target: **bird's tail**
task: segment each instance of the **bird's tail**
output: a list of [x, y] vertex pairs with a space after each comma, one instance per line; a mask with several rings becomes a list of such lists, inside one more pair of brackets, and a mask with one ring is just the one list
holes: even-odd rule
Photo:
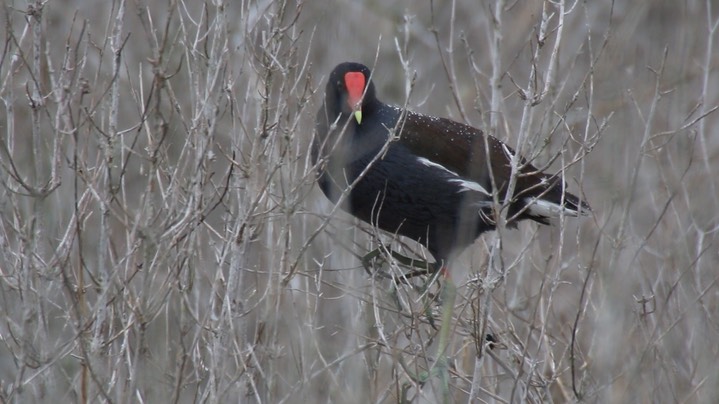
[[548, 219], [558, 217], [563, 214], [563, 215], [575, 217], [581, 215], [588, 215], [591, 211], [590, 206], [583, 200], [574, 195], [567, 192], [562, 192], [561, 187], [556, 187], [547, 192], [543, 195], [536, 197], [525, 197], [524, 201], [527, 211], [527, 215], [534, 220], [544, 224], [548, 224]]

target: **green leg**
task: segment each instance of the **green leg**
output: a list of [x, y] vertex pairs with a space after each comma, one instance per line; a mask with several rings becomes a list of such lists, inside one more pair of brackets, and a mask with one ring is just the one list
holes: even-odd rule
[[442, 267], [441, 271], [445, 281], [442, 292], [442, 311], [437, 354], [436, 371], [440, 380], [443, 398], [443, 403], [450, 403], [449, 380], [449, 371], [447, 357], [447, 349], [449, 342], [449, 334], [452, 327], [452, 318], [456, 294], [456, 287], [446, 267]]
[[[400, 356], [400, 364], [415, 381], [423, 384], [429, 379], [435, 376], [439, 378], [444, 403], [450, 403], [449, 376], [449, 369], [447, 357], [447, 352], [452, 324], [452, 319], [456, 295], [456, 286], [451, 278], [447, 267], [442, 267], [439, 271], [439, 276], [444, 277], [444, 284], [441, 293], [441, 322], [439, 332], [439, 338], [437, 350], [437, 359], [434, 366], [428, 373], [421, 375], [413, 375], [407, 368]], [[392, 257], [400, 262], [400, 264], [413, 268], [420, 267], [419, 271], [410, 273], [408, 277], [426, 275], [434, 271], [433, 268], [436, 264], [432, 264], [421, 260], [417, 260], [406, 257], [396, 252], [391, 251]], [[381, 249], [376, 249], [365, 255], [362, 259], [363, 265], [368, 273], [370, 273], [371, 261], [381, 255]], [[433, 277], [428, 281], [432, 283]]]
[[[404, 274], [401, 278], [397, 279], [401, 282], [406, 278], [407, 279], [419, 276], [428, 275], [432, 273], [436, 264], [421, 260], [407, 257], [397, 252], [390, 250], [390, 253], [393, 259], [394, 259], [402, 265], [414, 269], [408, 273]], [[370, 275], [374, 275], [376, 273], [371, 270], [372, 266], [372, 260], [379, 258], [383, 259], [382, 257], [383, 249], [377, 248], [364, 255], [361, 259], [362, 264], [366, 272]], [[381, 276], [388, 277], [393, 277], [391, 275], [380, 273]]]

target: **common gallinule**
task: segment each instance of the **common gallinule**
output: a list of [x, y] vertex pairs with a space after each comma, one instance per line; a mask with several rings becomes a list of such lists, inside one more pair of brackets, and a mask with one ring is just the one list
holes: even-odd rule
[[[497, 189], [500, 203], [504, 200], [511, 173], [511, 160], [515, 151], [494, 137], [483, 134], [481, 130], [448, 119], [423, 115], [385, 104], [377, 98], [370, 71], [364, 64], [347, 62], [338, 65], [331, 73], [326, 87], [325, 100], [317, 115], [316, 134], [312, 147], [313, 160], [319, 164], [319, 185], [326, 196], [336, 204], [344, 192], [348, 192], [341, 207], [353, 215], [390, 233], [402, 235], [425, 245], [440, 266], [445, 266], [452, 253], [459, 252], [472, 243], [481, 233], [495, 228], [493, 193]], [[509, 204], [507, 216], [510, 225], [527, 218], [542, 224], [548, 224], [548, 218], [562, 214], [572, 216], [588, 212], [590, 207], [576, 196], [565, 191], [565, 185], [559, 175], [546, 175], [525, 160], [521, 159], [515, 189]]]
[[511, 197], [504, 203], [512, 173], [511, 162], [516, 152], [497, 139], [475, 128], [443, 118], [422, 115], [385, 104], [377, 99], [369, 68], [359, 63], [341, 63], [332, 72], [327, 83], [324, 103], [317, 114], [316, 135], [312, 147], [313, 160], [319, 165], [319, 185], [327, 197], [355, 216], [390, 233], [402, 235], [425, 245], [434, 258], [445, 279], [442, 295], [442, 318], [437, 345], [438, 358], [434, 370], [416, 380], [422, 385], [430, 375], [438, 375], [444, 402], [451, 402], [449, 387], [449, 367], [445, 354], [448, 346], [456, 289], [446, 268], [449, 259], [473, 242], [481, 233], [496, 228], [494, 197], [508, 209], [507, 216], [510, 225], [527, 218], [546, 225], [550, 217], [561, 215], [575, 216], [589, 211], [589, 206], [574, 195], [567, 193], [559, 175], [545, 175], [524, 159], [519, 160], [519, 170]]

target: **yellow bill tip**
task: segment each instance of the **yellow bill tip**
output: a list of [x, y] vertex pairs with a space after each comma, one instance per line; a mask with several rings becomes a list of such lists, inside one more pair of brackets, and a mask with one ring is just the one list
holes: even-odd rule
[[354, 114], [355, 118], [358, 124], [361, 124], [362, 116], [362, 111], [360, 110], [358, 110], [354, 112]]

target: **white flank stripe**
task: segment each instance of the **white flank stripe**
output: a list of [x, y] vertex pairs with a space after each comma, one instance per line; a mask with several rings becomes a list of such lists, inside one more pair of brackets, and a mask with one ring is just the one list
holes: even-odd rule
[[476, 191], [488, 196], [493, 195], [490, 193], [483, 187], [479, 183], [472, 181], [465, 180], [463, 179], [459, 178], [457, 179], [453, 179], [449, 181], [458, 184], [463, 188], [460, 192], [469, 191]]
[[549, 217], [555, 217], [559, 216], [563, 211], [566, 216], [572, 216], [576, 217], [578, 213], [576, 210], [570, 209], [565, 208], [558, 204], [541, 199], [537, 200], [530, 198], [525, 198], [525, 202], [529, 204], [529, 212], [533, 215]]
[[459, 177], [459, 176], [456, 172], [452, 171], [440, 164], [434, 162], [428, 159], [422, 157], [418, 157], [417, 160], [422, 164], [426, 166], [440, 169], [453, 175]]
[[428, 159], [422, 157], [418, 157], [417, 160], [422, 164], [429, 167], [440, 169], [458, 178], [449, 179], [449, 182], [458, 184], [462, 189], [458, 192], [472, 191], [476, 191], [488, 196], [492, 196], [486, 189], [476, 182], [463, 179], [455, 172], [443, 166]]

